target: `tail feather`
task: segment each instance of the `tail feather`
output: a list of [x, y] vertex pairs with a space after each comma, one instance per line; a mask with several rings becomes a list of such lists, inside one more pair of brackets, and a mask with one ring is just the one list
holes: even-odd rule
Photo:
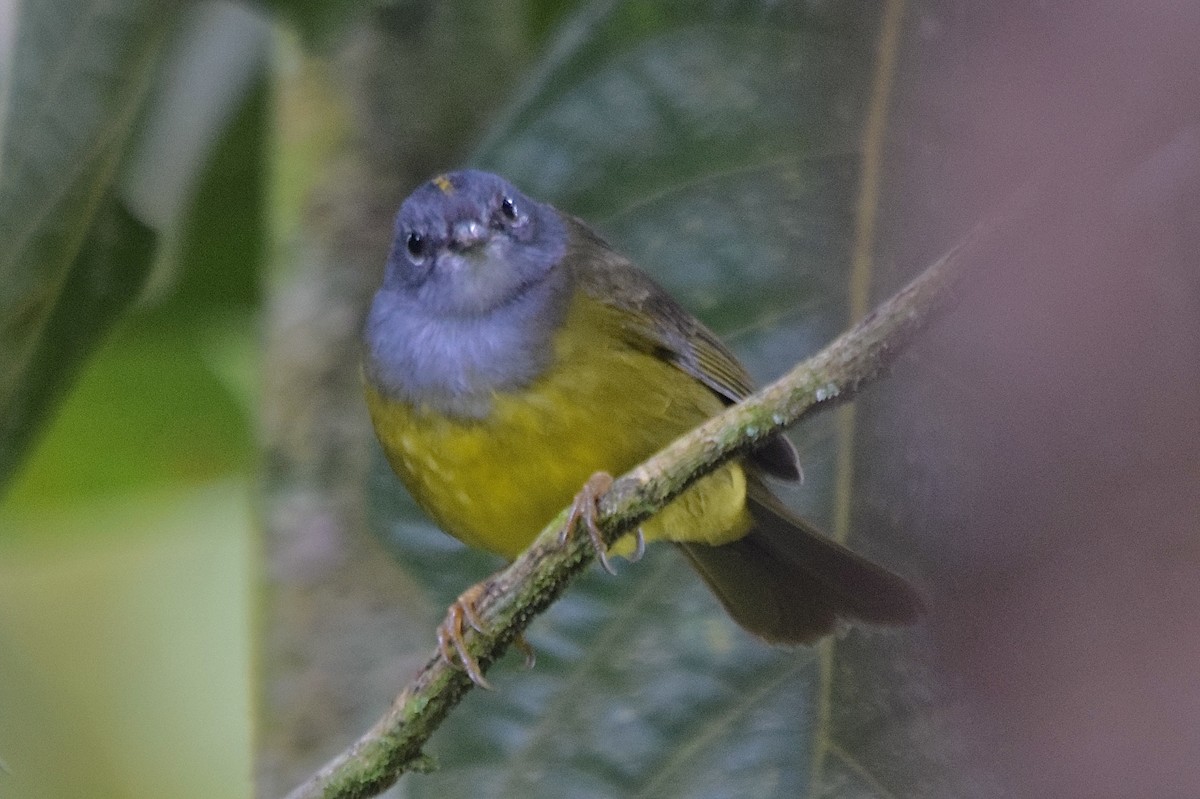
[[919, 593], [901, 577], [869, 561], [823, 535], [793, 514], [762, 485], [754, 481], [749, 488], [748, 506], [754, 525], [745, 537], [725, 545], [679, 544], [689, 560], [739, 625], [770, 641], [784, 643], [808, 643], [832, 631], [839, 619], [889, 625], [912, 624], [925, 609]]

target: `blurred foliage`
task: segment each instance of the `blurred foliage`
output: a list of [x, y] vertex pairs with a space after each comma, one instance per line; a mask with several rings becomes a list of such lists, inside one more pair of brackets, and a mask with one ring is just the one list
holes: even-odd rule
[[248, 797], [251, 737], [247, 713], [251, 694], [248, 676], [252, 566], [250, 483], [243, 478], [132, 491], [24, 512], [4, 510], [0, 546], [0, 751], [8, 770], [0, 772], [1, 795], [29, 799], [80, 797], [106, 799]]
[[[140, 232], [132, 234], [146, 260], [159, 256], [162, 286], [130, 315], [96, 357], [10, 496], [9, 508], [33, 508], [45, 503], [64, 503], [144, 487], [205, 481], [245, 468], [250, 461], [251, 438], [248, 414], [253, 400], [250, 356], [253, 316], [259, 301], [258, 276], [265, 253], [262, 207], [265, 170], [262, 156], [267, 93], [261, 89], [250, 93], [215, 147], [215, 154], [198, 182], [192, 210], [182, 221], [178, 252], [157, 253]], [[73, 337], [99, 341], [105, 331], [98, 326], [80, 327], [91, 308], [80, 298], [64, 292], [64, 323], [74, 323]], [[112, 232], [114, 245], [86, 255], [91, 281], [107, 267], [102, 258], [112, 258], [116, 269], [130, 244], [127, 236]], [[68, 369], [47, 350], [44, 371]], [[128, 295], [113, 300], [125, 304], [138, 295], [135, 287], [125, 286]]]
[[136, 296], [152, 262], [154, 233], [132, 214], [115, 191], [117, 173], [135, 133], [135, 123], [158, 65], [169, 24], [166, 15], [151, 13], [148, 3], [126, 2], [107, 6], [94, 17], [77, 14], [76, 3], [52, 2], [11, 6], [9, 28], [17, 33], [7, 47], [0, 138], [0, 428], [0, 491], [6, 485], [36, 430], [100, 336]]
[[[0, 748], [0, 795], [29, 797], [249, 796], [250, 757], [248, 668], [252, 567], [250, 469], [254, 463], [255, 343], [266, 226], [263, 215], [267, 95], [259, 61], [227, 58], [224, 73], [188, 58], [207, 46], [218, 53], [253, 29], [244, 13], [204, 6], [184, 9], [136, 2], [108, 3], [81, 14], [77, 3], [11, 3], [1, 24], [13, 35], [0, 49], [0, 83], [10, 92], [0, 117], [0, 286], [0, 484], [9, 483], [0, 512]], [[214, 99], [186, 88], [200, 71], [204, 79], [248, 87]], [[209, 118], [209, 125], [180, 120], [183, 111]]]
[[[251, 616], [262, 610], [260, 740], [265, 785], [287, 786], [365, 729], [427, 647], [444, 604], [497, 563], [441, 535], [408, 500], [376, 451], [368, 473], [353, 353], [360, 309], [378, 276], [391, 212], [416, 180], [461, 163], [499, 170], [531, 193], [590, 220], [730, 341], [758, 379], [767, 380], [821, 345], [850, 321], [852, 285], [898, 286], [910, 266], [935, 255], [1012, 175], [988, 175], [977, 141], [1006, 121], [1019, 123], [994, 161], [1037, 172], [1039, 152], [1020, 125], [1048, 114], [1060, 154], [1076, 145], [1064, 132], [1126, 130], [1073, 108], [1072, 85], [1044, 79], [1071, 50], [1043, 42], [1081, 30], [1070, 13], [1036, 2], [972, 13], [951, 0], [909, 4], [895, 62], [880, 61], [877, 45], [890, 3], [665, 2], [312, 2], [157, 4], [125, 0], [84, 7], [61, 0], [0, 4], [0, 424], [0, 796], [249, 796]], [[999, 796], [1004, 791], [979, 769], [921, 631], [851, 630], [815, 648], [781, 652], [740, 632], [671, 550], [661, 547], [614, 578], [591, 573], [530, 630], [540, 664], [524, 673], [512, 658], [492, 675], [501, 691], [472, 694], [429, 745], [442, 770], [403, 779], [394, 796]], [[795, 432], [808, 480], [780, 492], [819, 524], [907, 574], [930, 574], [946, 551], [979, 554], [947, 492], [957, 478], [966, 497], [1027, 474], [1057, 495], [1039, 467], [973, 471], [995, 452], [957, 458], [979, 436], [971, 421], [952, 427], [967, 400], [931, 416], [910, 405], [867, 398], [853, 426], [830, 415]], [[1142, 126], [1117, 136], [1133, 150], [1164, 144], [1135, 198], [1164, 251], [1178, 196], [1189, 196], [1188, 137], [1167, 148], [1197, 70], [1146, 69], [1116, 61], [1076, 102], [1104, 110], [1118, 97], [1151, 98], [1112, 117]], [[865, 115], [881, 68], [982, 86], [970, 113], [945, 114], [946, 85], [925, 92], [898, 83], [899, 109], [874, 143], [916, 158], [868, 176], [861, 159]], [[1051, 90], [1043, 108], [1010, 105], [986, 75], [1009, 75], [985, 59], [964, 77], [960, 59], [996, 31], [1017, 32], [1013, 52], [1052, 54], [1023, 67], [1028, 85]], [[1042, 523], [1059, 508], [1051, 497], [1034, 513], [1026, 485], [994, 512], [1006, 528], [1013, 508]], [[1190, 346], [1169, 315], [1193, 296], [1181, 290], [1142, 315]], [[881, 219], [881, 241], [865, 241], [861, 214], [881, 200], [900, 211]], [[977, 193], [939, 195], [926, 184], [955, 170]], [[956, 607], [987, 611], [989, 595], [951, 585]], [[258, 564], [252, 510], [263, 505], [269, 533]], [[990, 577], [997, 597], [1021, 565], [1015, 555]], [[1146, 272], [1169, 286], [1195, 283], [1184, 257], [1176, 274]], [[376, 549], [301, 534], [357, 532]], [[938, 443], [914, 456], [904, 426]], [[328, 563], [343, 570], [325, 583], [306, 570]], [[928, 235], [922, 219], [944, 207], [943, 228]], [[968, 351], [955, 378], [965, 383], [979, 364]], [[915, 540], [915, 528], [940, 530], [941, 543]], [[270, 327], [270, 358], [260, 356], [260, 327]], [[1055, 474], [1085, 473], [1063, 454]], [[1124, 290], [1127, 271], [1114, 267], [1107, 279]], [[1097, 315], [1105, 333], [1117, 301]], [[1124, 418], [1145, 420], [1126, 397]], [[265, 501], [254, 470], [265, 461]], [[1142, 89], [1179, 92], [1171, 103]]]

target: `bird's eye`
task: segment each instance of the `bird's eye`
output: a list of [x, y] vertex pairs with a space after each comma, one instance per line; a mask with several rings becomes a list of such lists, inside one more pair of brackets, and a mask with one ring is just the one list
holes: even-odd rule
[[415, 232], [410, 232], [406, 240], [406, 247], [411, 257], [415, 259], [423, 256], [426, 249], [426, 242], [424, 237]]
[[518, 214], [514, 201], [510, 198], [507, 197], [502, 200], [500, 207], [501, 213], [509, 222], [516, 221]]

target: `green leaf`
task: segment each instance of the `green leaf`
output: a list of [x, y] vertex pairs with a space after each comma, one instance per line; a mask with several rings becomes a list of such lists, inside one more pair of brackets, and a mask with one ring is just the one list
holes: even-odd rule
[[59, 298], [38, 334], [35, 348], [28, 357], [25, 371], [10, 389], [0, 422], [0, 487], [20, 464], [22, 455], [55, 406], [57, 397], [70, 383], [100, 337], [105, 333], [140, 287], [152, 262], [156, 235], [129, 214], [119, 202], [110, 199], [102, 208], [95, 227], [85, 237], [88, 246], [72, 265], [59, 292]]
[[[249, 350], [263, 249], [265, 91], [252, 89], [262, 62], [263, 20], [228, 7], [207, 7], [188, 17], [168, 54], [168, 64], [128, 164], [120, 172], [121, 195], [153, 219], [154, 231], [113, 200], [119, 216], [94, 235], [70, 274], [83, 285], [65, 285], [61, 309], [48, 327], [33, 363], [41, 364], [19, 388], [19, 397], [28, 405], [20, 435], [31, 437], [55, 408], [40, 399], [67, 381], [55, 366], [65, 361], [81, 365], [93, 348], [95, 352], [5, 499], [7, 507], [42, 507], [143, 488], [206, 481], [246, 466], [251, 447], [247, 416], [254, 403], [254, 367]], [[125, 306], [110, 293], [136, 297], [150, 262], [155, 262], [155, 287], [107, 338], [107, 327]], [[178, 240], [177, 253], [168, 259], [155, 252], [163, 238]], [[216, 74], [220, 88], [195, 89]]]
[[[26, 797], [248, 797], [251, 753], [248, 630], [255, 533], [252, 412], [257, 400], [257, 295], [266, 226], [263, 217], [266, 93], [258, 90], [244, 103], [246, 83], [261, 75], [235, 47], [266, 29], [227, 3], [191, 5], [167, 55], [177, 69], [163, 70], [127, 155], [85, 238], [30, 362], [36, 365], [19, 387], [21, 436], [29, 437], [74, 368], [81, 372], [0, 505], [0, 704], [6, 708], [0, 727], [0, 754], [12, 771], [0, 776], [0, 795]], [[154, 290], [143, 288], [146, 269], [164, 250], [173, 226], [178, 228], [178, 276], [157, 269]], [[207, 55], [217, 63], [177, 58], [182, 50]], [[171, 17], [163, 6], [146, 4], [142, 14]], [[189, 203], [196, 171], [208, 169]], [[205, 150], [224, 132], [212, 160]]]
[[[260, 73], [269, 32], [267, 20], [239, 6], [204, 4], [182, 8], [142, 2], [94, 3], [39, 2], [13, 7], [15, 31], [4, 88], [8, 94], [0, 129], [0, 489], [4, 486], [85, 361], [111, 326], [142, 292], [154, 264], [167, 264], [160, 251], [170, 244], [214, 144]], [[243, 255], [257, 230], [243, 208], [260, 198], [244, 188], [254, 176], [254, 151], [234, 165], [223, 189], [240, 182], [234, 201], [213, 206], [236, 216], [203, 252], [248, 269], [204, 268], [203, 277], [216, 296], [253, 285], [253, 278], [215, 287], [216, 277], [252, 274], [253, 259]], [[158, 269], [157, 296], [173, 288], [170, 269]]]
[[[480, 145], [472, 164], [502, 172], [528, 192], [590, 220], [700, 316], [728, 337], [754, 374], [766, 380], [821, 346], [847, 325], [853, 307], [852, 270], [871, 267], [855, 257], [862, 181], [857, 154], [876, 68], [875, 44], [881, 25], [876, 6], [840, 5], [808, 11], [771, 5], [595, 3], [566, 22], [550, 55]], [[404, 795], [725, 797], [732, 796], [979, 796], [982, 782], [954, 745], [939, 686], [916, 631], [852, 629], [814, 648], [773, 649], [739, 630], [670, 547], [659, 547], [615, 578], [591, 573], [530, 628], [539, 663], [531, 673], [503, 665], [491, 675], [500, 690], [473, 696], [449, 718], [428, 748], [442, 770], [404, 779]], [[496, 564], [493, 558], [463, 551], [402, 501], [395, 480], [384, 477], [374, 485], [381, 533], [410, 575], [443, 605]], [[782, 492], [829, 530], [848, 477], [838, 465], [838, 448], [848, 444], [828, 416], [796, 433], [808, 480]], [[876, 541], [855, 529], [851, 544], [873, 551]], [[885, 562], [909, 572], [895, 552]]]
[[8, 96], [0, 120], [0, 417], [0, 486], [8, 479], [37, 427], [96, 340], [135, 296], [148, 271], [154, 235], [125, 209], [112, 190], [157, 62], [171, 16], [157, 4], [141, 2], [80, 3], [51, 0], [19, 4], [5, 23], [15, 27], [0, 99]]

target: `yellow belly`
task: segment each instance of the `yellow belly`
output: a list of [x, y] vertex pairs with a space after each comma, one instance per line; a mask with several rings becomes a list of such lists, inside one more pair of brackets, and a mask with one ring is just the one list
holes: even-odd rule
[[[453, 419], [430, 409], [387, 400], [368, 384], [366, 394], [374, 425], [389, 461], [417, 501], [443, 529], [470, 546], [483, 548], [510, 558], [521, 552], [556, 513], [568, 505], [590, 475], [602, 469], [618, 476], [723, 407], [715, 395], [683, 371], [647, 353], [633, 350], [620, 339], [617, 313], [586, 299], [574, 302], [562, 331], [554, 340], [556, 366], [523, 391], [497, 394], [485, 420]], [[643, 527], [647, 539], [724, 543], [744, 535], [750, 527], [745, 505], [745, 474], [736, 461], [700, 481]]]

